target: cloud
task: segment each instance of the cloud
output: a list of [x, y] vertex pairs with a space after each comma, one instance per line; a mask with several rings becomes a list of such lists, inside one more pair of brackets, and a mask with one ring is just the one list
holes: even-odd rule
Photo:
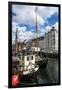
[[58, 22], [54, 22], [56, 23], [50, 26], [49, 25], [45, 27], [45, 30], [43, 31], [47, 32], [50, 31], [53, 26], [54, 26], [54, 27], [58, 32]]
[[19, 37], [18, 38], [22, 41], [24, 41], [26, 38], [28, 40], [33, 38], [33, 33], [31, 31], [27, 31], [25, 30], [24, 32], [22, 31], [19, 32]]
[[51, 31], [49, 30], [53, 27], [51, 26], [49, 26], [49, 25], [45, 27], [45, 32]]
[[14, 22], [12, 24], [12, 41], [14, 41], [15, 40], [16, 28], [18, 28], [18, 41], [19, 41], [23, 42], [26, 38], [28, 40], [33, 38], [34, 37], [34, 33], [30, 31], [26, 30], [26, 26], [22, 27], [16, 25], [18, 24]]
[[[12, 15], [12, 21], [13, 21], [21, 25], [21, 24], [28, 25], [30, 26], [31, 24], [31, 26], [36, 25], [36, 15], [35, 6], [31, 6], [27, 5], [26, 6], [24, 5], [12, 5], [12, 13], [16, 14], [14, 15]], [[37, 21], [38, 25], [45, 25], [43, 24], [48, 23], [48, 20], [47, 19], [51, 17], [54, 13], [58, 14], [58, 7], [54, 7], [42, 6], [37, 6]], [[15, 17], [15, 15], [16, 15], [16, 16]]]
[[[35, 7], [33, 6], [26, 6], [18, 5], [20, 6], [16, 5], [13, 5], [12, 8], [12, 12], [16, 14], [16, 16], [13, 15], [13, 16], [12, 20], [20, 24], [24, 24], [33, 25], [34, 24], [35, 26], [36, 22], [36, 14]], [[41, 18], [37, 12], [37, 21], [40, 25], [40, 22], [42, 26], [44, 23], [44, 21], [42, 17]]]
[[[31, 6], [27, 5], [29, 6], [21, 5], [12, 5], [12, 14], [13, 12], [12, 19], [12, 39], [15, 40], [15, 36], [16, 28], [18, 28], [19, 32], [18, 37], [20, 41], [22, 41], [26, 39], [27, 39], [27, 40], [32, 38], [35, 37], [35, 32], [32, 31], [35, 31], [35, 28], [34, 28], [36, 24], [36, 15], [35, 6]], [[56, 7], [51, 7], [45, 6], [47, 7], [43, 6], [37, 6], [37, 21], [39, 33], [38, 36], [44, 35], [44, 33], [49, 31], [53, 25], [49, 26], [47, 18], [48, 19], [49, 18], [54, 14], [58, 14], [58, 8]], [[58, 31], [58, 22], [55, 22], [54, 26], [57, 28]], [[27, 28], [27, 26], [32, 27], [32, 29]], [[45, 22], [46, 24], [47, 22], [47, 26], [44, 26]], [[39, 26], [43, 26], [45, 27], [41, 27]]]
[[59, 22], [57, 22], [53, 25], [57, 31], [59, 30], [58, 23]]
[[58, 7], [51, 7], [45, 6], [47, 7], [43, 6], [42, 7], [38, 7], [38, 12], [41, 17], [45, 20], [47, 20], [47, 18], [50, 18], [54, 13], [58, 14]]
[[[30, 30], [25, 30], [27, 29], [26, 26], [22, 27], [19, 26], [17, 27], [17, 24], [18, 23], [13, 23], [13, 24], [12, 28], [13, 26], [12, 34], [12, 41], [16, 40], [15, 39], [15, 35], [16, 29], [17, 28], [18, 28], [18, 32], [19, 32], [18, 35], [18, 41], [19, 41], [23, 42], [25, 39], [28, 40], [36, 37], [36, 33], [31, 31], [33, 31], [33, 29], [29, 31]], [[44, 28], [42, 28], [40, 27], [37, 34], [38, 38], [39, 36], [43, 36], [45, 33], [46, 31], [46, 33], [51, 30], [52, 26], [54, 26], [57, 31], [58, 31], [58, 23], [57, 21], [54, 25], [49, 26], [49, 25]]]
[[[16, 16], [13, 15], [13, 16], [12, 20], [18, 23], [19, 24], [24, 24], [31, 25], [35, 25], [36, 23], [36, 15], [35, 6], [31, 6], [19, 5], [13, 5], [12, 8], [12, 12], [16, 14]], [[38, 24], [43, 25], [46, 21], [48, 24], [47, 18], [50, 18], [52, 14], [53, 16], [54, 13], [58, 14], [58, 8], [56, 7], [49, 7], [41, 6], [37, 6], [38, 10], [37, 8], [37, 20]]]

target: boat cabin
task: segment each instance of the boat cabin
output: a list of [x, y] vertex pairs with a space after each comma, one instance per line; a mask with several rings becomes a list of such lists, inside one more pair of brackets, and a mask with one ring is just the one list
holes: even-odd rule
[[26, 70], [30, 70], [28, 69], [34, 68], [35, 60], [35, 55], [24, 55], [26, 56], [21, 56], [20, 64], [22, 67], [22, 65], [24, 66], [20, 69]]

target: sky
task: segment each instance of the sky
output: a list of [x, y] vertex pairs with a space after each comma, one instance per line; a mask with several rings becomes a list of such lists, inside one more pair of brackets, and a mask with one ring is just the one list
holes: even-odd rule
[[58, 20], [58, 16], [59, 12], [58, 11], [58, 7], [53, 7], [43, 6], [35, 6], [23, 5], [12, 5], [12, 41], [16, 40], [15, 39], [15, 36], [16, 28], [18, 28], [18, 39], [21, 43], [22, 42], [26, 39], [27, 40], [34, 38], [35, 38], [36, 34], [35, 31], [36, 33], [36, 7], [37, 7], [37, 28], [38, 34], [36, 35], [41, 36], [42, 36], [52, 28], [53, 25], [56, 29], [57, 31], [58, 29], [58, 22], [59, 24]]

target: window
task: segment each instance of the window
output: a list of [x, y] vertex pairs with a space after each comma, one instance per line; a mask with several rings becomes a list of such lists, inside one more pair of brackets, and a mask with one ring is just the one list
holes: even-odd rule
[[24, 60], [24, 56], [22, 56], [22, 60]]
[[33, 56], [31, 56], [31, 60], [33, 60]]
[[27, 57], [27, 61], [29, 61], [29, 57]]

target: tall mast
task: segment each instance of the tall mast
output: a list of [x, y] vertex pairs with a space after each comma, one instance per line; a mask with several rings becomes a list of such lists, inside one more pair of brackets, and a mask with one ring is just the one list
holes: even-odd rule
[[35, 46], [38, 47], [39, 47], [38, 38], [38, 34], [37, 36], [38, 32], [38, 28], [37, 17], [37, 7], [35, 8], [36, 12], [36, 39]]
[[38, 59], [38, 48], [39, 46], [38, 37], [37, 33], [38, 35], [38, 28], [37, 24], [38, 26], [37, 19], [37, 6], [36, 8], [36, 40], [35, 44], [36, 42], [35, 46], [37, 49], [37, 61]]
[[18, 32], [18, 27], [16, 30], [16, 41], [15, 39], [16, 43], [16, 52], [17, 54], [19, 50], [18, 45], [18, 34], [17, 36]]

